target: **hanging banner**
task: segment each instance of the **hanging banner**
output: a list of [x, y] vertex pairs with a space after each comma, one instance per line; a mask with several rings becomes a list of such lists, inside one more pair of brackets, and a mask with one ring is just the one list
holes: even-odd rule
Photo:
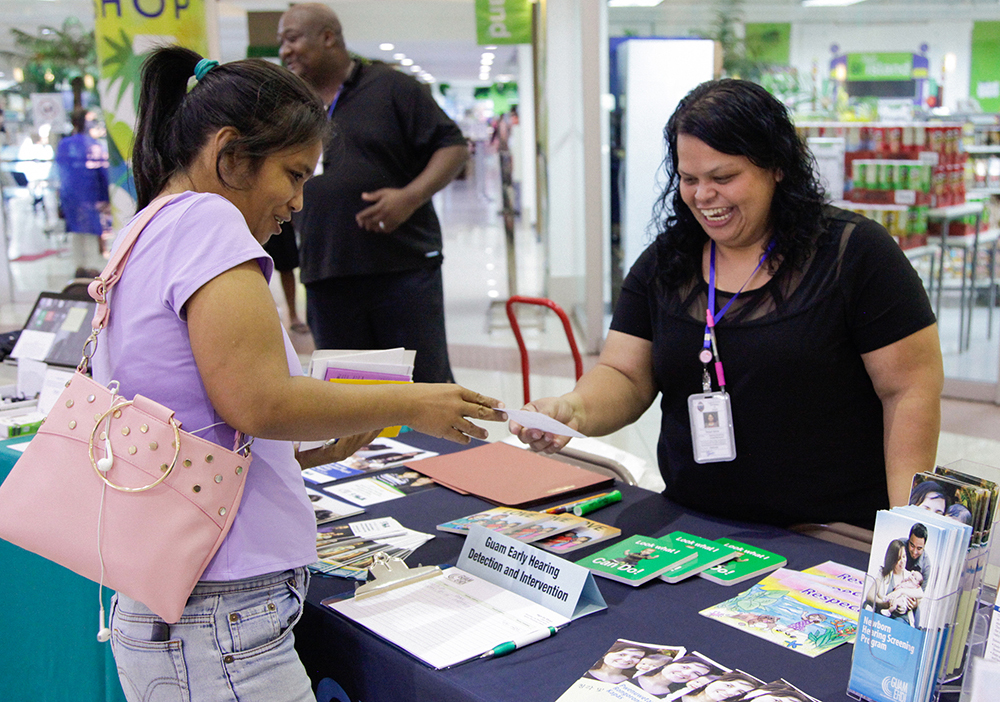
[[890, 53], [852, 53], [847, 55], [847, 81], [905, 81], [914, 79], [913, 53], [892, 52]]
[[1000, 22], [992, 21], [975, 21], [973, 26], [970, 71], [970, 94], [977, 100], [984, 113], [1000, 111]]
[[482, 45], [505, 44], [531, 44], [532, 28], [532, 0], [476, 0], [475, 5], [477, 32], [477, 44]]
[[103, 114], [108, 134], [110, 192], [116, 230], [134, 213], [135, 202], [134, 186], [130, 180], [129, 169], [139, 93], [140, 70], [144, 56], [153, 47], [168, 44], [178, 44], [189, 48], [204, 56], [208, 54], [207, 3], [203, 0], [95, 0], [95, 39], [100, 72], [98, 86]]

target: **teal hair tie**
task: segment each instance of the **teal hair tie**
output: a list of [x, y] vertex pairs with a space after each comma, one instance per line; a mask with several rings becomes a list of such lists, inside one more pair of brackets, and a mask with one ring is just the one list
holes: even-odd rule
[[194, 76], [199, 83], [209, 71], [215, 67], [219, 66], [219, 62], [215, 60], [202, 58], [196, 65], [194, 71]]

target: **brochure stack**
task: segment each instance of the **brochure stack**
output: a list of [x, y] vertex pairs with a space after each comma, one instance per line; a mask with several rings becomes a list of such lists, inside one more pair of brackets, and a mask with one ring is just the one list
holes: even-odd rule
[[985, 629], [977, 624], [977, 614], [984, 599], [983, 578], [989, 557], [989, 538], [996, 515], [997, 482], [950, 465], [914, 476], [908, 505], [877, 514], [870, 563], [867, 571], [848, 693], [857, 699], [875, 702], [930, 702], [940, 695], [944, 685], [962, 675], [977, 639], [969, 632]]

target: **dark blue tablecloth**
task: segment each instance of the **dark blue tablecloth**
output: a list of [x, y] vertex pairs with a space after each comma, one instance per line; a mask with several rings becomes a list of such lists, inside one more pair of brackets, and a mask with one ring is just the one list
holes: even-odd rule
[[[449, 670], [435, 671], [319, 604], [325, 598], [353, 588], [353, 582], [321, 576], [312, 579], [306, 612], [296, 631], [297, 647], [313, 679], [332, 677], [344, 687], [353, 700], [367, 702], [401, 702], [408, 699], [435, 702], [553, 702], [621, 637], [651, 644], [682, 645], [733, 669], [741, 669], [768, 682], [783, 678], [824, 702], [847, 701], [846, 689], [853, 646], [845, 645], [812, 659], [699, 615], [700, 610], [739, 594], [762, 578], [757, 578], [727, 587], [696, 577], [672, 586], [657, 579], [637, 588], [600, 578], [596, 580], [609, 609], [575, 621], [555, 636], [498, 659], [473, 661]], [[773, 527], [734, 522], [691, 512], [654, 493], [618, 484], [624, 501], [593, 514], [594, 519], [620, 527], [624, 535], [638, 534], [658, 536], [678, 529], [713, 539], [726, 536], [784, 555], [791, 569], [801, 570], [829, 559], [863, 570], [869, 557], [865, 553]], [[435, 525], [490, 507], [482, 501], [441, 487], [370, 507], [359, 519], [393, 515], [406, 527], [437, 534], [408, 559], [409, 565], [455, 563], [465, 537], [436, 531]], [[436, 451], [462, 448], [410, 432], [400, 439]], [[575, 560], [604, 547], [607, 543], [574, 552], [569, 558]]]

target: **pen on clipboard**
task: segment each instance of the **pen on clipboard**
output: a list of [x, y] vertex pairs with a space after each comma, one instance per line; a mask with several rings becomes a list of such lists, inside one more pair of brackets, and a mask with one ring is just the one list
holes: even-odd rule
[[518, 639], [500, 644], [494, 647], [479, 657], [482, 658], [491, 658], [506, 655], [516, 650], [531, 644], [545, 639], [553, 635], [557, 632], [557, 628], [553, 626], [549, 626]]

